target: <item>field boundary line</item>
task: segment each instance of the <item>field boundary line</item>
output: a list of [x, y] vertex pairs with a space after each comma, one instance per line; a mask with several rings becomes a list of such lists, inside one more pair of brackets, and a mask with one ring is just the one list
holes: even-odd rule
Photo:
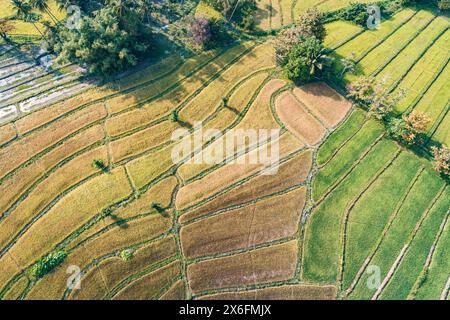
[[446, 186], [443, 186], [436, 196], [434, 198], [430, 206], [424, 212], [411, 233], [407, 242], [402, 249], [393, 265], [391, 267], [388, 273], [384, 279], [380, 286], [372, 297], [372, 300], [377, 300], [382, 294], [384, 289], [388, 284], [388, 283], [397, 270], [397, 268], [402, 262], [404, 257], [409, 250], [411, 244], [426, 218], [428, 217], [429, 213], [443, 193], [444, 193]]
[[424, 265], [419, 275], [410, 291], [408, 295], [408, 299], [414, 299], [418, 291], [423, 283], [428, 272], [430, 266], [432, 262], [436, 248], [439, 242], [444, 231], [445, 227], [448, 222], [450, 217], [449, 212], [447, 212], [444, 217], [439, 227], [438, 231], [430, 249]]
[[421, 175], [424, 171], [426, 167], [420, 167], [408, 186], [405, 192], [400, 200], [397, 204], [395, 209], [391, 214], [388, 222], [385, 226], [383, 231], [372, 251], [368, 256], [359, 270], [352, 282], [349, 288], [345, 291], [345, 296], [349, 296], [353, 291], [360, 280], [364, 272], [371, 261], [381, 246], [385, 238], [396, 218], [398, 214], [403, 207], [406, 200], [409, 196], [411, 191], [415, 185]]
[[83, 148], [69, 156], [63, 159], [49, 169], [34, 181], [23, 189], [19, 195], [16, 200], [12, 201], [12, 203], [4, 210], [0, 216], [0, 223], [6, 218], [27, 198], [30, 193], [49, 178], [49, 176], [56, 172], [60, 169], [65, 167], [65, 165], [76, 158], [81, 156], [99, 147], [103, 146], [102, 140], [99, 140]]
[[[84, 85], [89, 87], [89, 81], [83, 82], [84, 76], [78, 76], [80, 77], [75, 77], [64, 82], [59, 83], [54, 86], [42, 89], [43, 90], [33, 92], [28, 95], [15, 100], [10, 101], [6, 104], [2, 103], [2, 107], [12, 104], [13, 105], [20, 105], [20, 103], [25, 101], [30, 100], [36, 97], [41, 96], [57, 91], [61, 90], [75, 87], [78, 85]], [[12, 120], [8, 121], [15, 121], [22, 117], [20, 115], [27, 115], [31, 112], [22, 112], [18, 107], [18, 116]], [[59, 100], [60, 102], [66, 99], [63, 96], [63, 99]], [[37, 107], [36, 110], [42, 109]], [[9, 122], [4, 122], [7, 123]]]
[[[178, 113], [182, 110], [206, 88], [213, 82], [218, 79], [219, 79], [222, 74], [232, 67], [239, 61], [255, 49], [258, 46], [256, 45], [246, 50], [245, 50], [239, 55], [230, 60], [225, 65], [212, 75], [208, 75], [206, 80], [201, 82], [203, 83], [194, 91], [188, 94], [186, 98], [177, 106], [171, 111], [175, 111]], [[111, 135], [112, 138], [120, 138], [134, 134], [154, 125], [160, 123], [165, 118], [170, 116], [170, 112], [169, 112], [160, 118], [143, 125], [134, 127], [121, 132], [115, 135]], [[151, 98], [149, 101], [141, 101], [133, 106], [130, 107], [119, 112], [116, 112], [112, 118], [114, 118], [122, 114], [125, 114], [148, 103], [154, 102], [161, 98], [170, 93], [179, 87], [175, 87], [175, 88]], [[189, 80], [186, 77], [185, 81]]]
[[[153, 266], [143, 269], [124, 279], [118, 284], [113, 288], [111, 289], [109, 294], [103, 297], [104, 300], [110, 300], [114, 298], [121, 290], [127, 287], [132, 284], [132, 283], [153, 272], [161, 269], [177, 261], [178, 261], [177, 257], [178, 256], [174, 255], [160, 262]], [[180, 274], [171, 280], [168, 287], [170, 287], [174, 282], [180, 278]], [[160, 290], [160, 292], [165, 290], [167, 286], [166, 286]], [[162, 293], [158, 293], [159, 296]]]
[[[170, 236], [170, 234], [164, 233], [153, 238], [143, 241], [125, 246], [113, 251], [106, 253], [94, 258], [86, 264], [81, 271], [81, 275], [85, 275], [90, 272], [96, 267], [98, 271], [98, 264], [106, 260], [114, 257], [119, 258], [120, 252], [123, 250], [133, 248], [131, 249], [138, 250], [144, 247], [155, 243], [161, 241]], [[159, 265], [163, 264], [164, 265], [167, 260], [176, 260], [176, 254], [175, 254], [155, 263], [151, 266], [147, 268], [144, 266], [144, 269], [154, 268], [155, 270], [159, 269]], [[64, 291], [62, 298], [63, 300], [67, 300], [72, 291], [71, 289], [67, 288]], [[123, 282], [126, 278], [119, 282], [119, 283]], [[107, 291], [111, 292], [109, 287]]]
[[[421, 10], [417, 10], [412, 13], [410, 17], [407, 18], [398, 25], [392, 31], [382, 38], [372, 46], [368, 49], [361, 53], [360, 57], [355, 60], [356, 64], [357, 64], [362, 60], [369, 54], [374, 50], [381, 45], [392, 36], [402, 27], [412, 20], [418, 13]], [[367, 32], [367, 30], [364, 30], [364, 32]]]
[[[61, 145], [74, 136], [84, 131], [97, 124], [97, 122], [103, 122], [103, 128], [104, 126], [104, 122], [110, 117], [109, 112], [105, 119], [100, 120], [83, 128], [69, 136], [59, 141], [57, 144], [50, 146], [42, 151], [41, 153], [28, 160], [22, 165], [14, 170], [14, 172], [21, 169], [22, 166], [26, 166], [33, 161], [54, 149], [58, 146]], [[79, 156], [87, 152], [100, 145], [102, 145], [97, 142], [92, 145], [81, 150], [75, 154], [63, 160], [52, 168], [52, 170], [46, 173], [46, 175], [42, 177], [32, 185], [33, 189], [37, 187], [41, 183], [52, 173], [77, 156]], [[166, 146], [170, 143], [166, 142], [143, 152], [139, 154], [123, 159], [118, 163], [114, 163], [110, 157], [110, 165], [114, 168], [121, 165], [145, 155], [150, 154], [159, 150]], [[241, 84], [253, 77], [255, 75], [269, 70], [263, 69], [265, 70], [258, 70], [242, 80], [240, 84]], [[23, 195], [16, 201], [17, 202], [9, 207], [5, 212], [11, 212], [13, 206], [17, 206], [23, 200], [19, 200], [24, 197]], [[134, 183], [130, 179], [131, 186], [134, 186], [133, 189], [136, 193], [136, 189]], [[109, 141], [109, 136], [108, 136], [105, 128], [105, 134], [106, 140], [104, 141]], [[110, 144], [106, 143], [106, 145], [110, 153]], [[33, 190], [29, 188], [27, 195]], [[0, 216], [0, 221], [1, 221], [5, 215]], [[105, 106], [105, 108], [108, 113], [108, 109]], [[6, 177], [0, 180], [3, 181]]]
[[[20, 169], [27, 166], [56, 148], [64, 144], [68, 140], [89, 129], [97, 125], [101, 125], [106, 117], [106, 115], [101, 118], [84, 124], [70, 134], [66, 135], [60, 139], [53, 142], [49, 145], [36, 153], [29, 158], [20, 163], [15, 167], [11, 169], [7, 172], [2, 175], [0, 179], [0, 185], [4, 181], [8, 179], [16, 173]], [[20, 141], [20, 140], [15, 139], [15, 142]]]
[[314, 200], [312, 196], [313, 187], [312, 185], [313, 181], [320, 169], [317, 164], [317, 159], [320, 148], [331, 135], [331, 134], [337, 130], [349, 120], [351, 116], [355, 111], [353, 104], [352, 106], [343, 119], [327, 134], [325, 136], [312, 151], [313, 151], [311, 168], [306, 179], [306, 188], [305, 203], [301, 213], [300, 224], [299, 248], [301, 253], [298, 260], [297, 264], [296, 273], [296, 277], [301, 281], [303, 277], [304, 255], [305, 237], [308, 226], [308, 218], [312, 213], [315, 207]]
[[[137, 85], [131, 87], [124, 90], [120, 90], [112, 94], [103, 96], [103, 97], [95, 99], [92, 101], [84, 103], [69, 111], [61, 115], [50, 121], [30, 130], [22, 135], [30, 134], [32, 132], [47, 127], [51, 123], [59, 120], [66, 117], [71, 114], [77, 111], [98, 103], [103, 102], [116, 97], [126, 94], [131, 93], [135, 91], [153, 84], [157, 82], [175, 72], [184, 64], [184, 61], [176, 65], [176, 67], [172, 69], [168, 72], [164, 73], [152, 80], [147, 81]], [[191, 76], [201, 70], [207, 65], [221, 56], [228, 50], [226, 49], [220, 51], [215, 55], [211, 58], [206, 60], [205, 62], [201, 63], [194, 68], [192, 72], [187, 75], [187, 77]], [[57, 105], [62, 102], [60, 100], [36, 109], [31, 112], [27, 113], [23, 117], [18, 117], [12, 121], [15, 122], [31, 114], [43, 109]], [[76, 94], [70, 95], [66, 99], [73, 98], [94, 89], [93, 87], [89, 87]], [[108, 82], [102, 85], [106, 88], [115, 84], [112, 82]], [[186, 77], [177, 82], [177, 83], [186, 78]], [[118, 81], [121, 79], [117, 79], [113, 81]]]
[[440, 114], [436, 121], [433, 125], [428, 134], [427, 140], [426, 144], [428, 144], [439, 128], [442, 122], [445, 118], [449, 112], [450, 108], [450, 98], [448, 98], [447, 101], [446, 105], [440, 113]]
[[282, 196], [291, 192], [297, 190], [301, 188], [306, 187], [306, 181], [301, 183], [293, 185], [292, 186], [276, 192], [272, 193], [259, 197], [253, 198], [250, 200], [226, 207], [220, 208], [221, 209], [211, 211], [204, 215], [199, 216], [186, 221], [182, 223], [182, 227], [187, 226], [200, 221], [222, 214], [236, 210], [246, 208], [252, 205], [255, 205], [265, 200], [271, 199], [275, 197]]
[[[276, 101], [282, 93], [288, 92], [292, 95], [291, 90], [290, 92], [291, 85], [287, 84], [287, 85], [274, 92], [270, 99], [270, 105], [271, 113], [278, 125], [306, 147], [309, 148], [314, 148], [304, 139], [303, 135], [297, 134], [297, 135], [288, 129], [280, 118], [276, 110]], [[327, 133], [327, 131], [324, 132]]]
[[[246, 177], [236, 181], [228, 185], [205, 198], [191, 205], [179, 210], [182, 215], [192, 210], [200, 207], [204, 204], [222, 195], [238, 186], [239, 186], [247, 182], [253, 178], [260, 175], [260, 171], [268, 167], [270, 167], [266, 166], [254, 172]], [[281, 161], [280, 159], [280, 165], [296, 155], [307, 150], [303, 147], [295, 150], [286, 155]], [[256, 150], [258, 149], [253, 149]], [[186, 183], [189, 184], [191, 183]]]
[[316, 201], [315, 206], [316, 207], [317, 207], [336, 189], [340, 184], [342, 182], [350, 175], [359, 164], [385, 136], [385, 133], [383, 133], [375, 139], [359, 156], [357, 160], [353, 163], [347, 172], [342, 175], [339, 179], [332, 184], [329, 189], [325, 191], [323, 195]]
[[347, 206], [343, 214], [343, 218], [340, 237], [340, 242], [342, 246], [342, 251], [341, 251], [338, 275], [338, 281], [340, 289], [343, 290], [343, 281], [345, 270], [346, 251], [347, 233], [348, 224], [350, 213], [353, 209], [366, 193], [391, 166], [400, 155], [403, 151], [400, 149], [398, 149], [393, 158], [388, 161], [372, 178], [367, 184]]
[[[162, 123], [170, 121], [170, 112], [167, 114], [148, 123], [143, 126], [137, 127], [133, 130], [122, 133], [118, 135], [109, 136], [111, 142], [119, 141], [127, 138], [131, 136], [139, 133], [145, 130], [150, 129]], [[141, 152], [124, 157], [117, 161], [113, 162], [115, 166], [124, 164], [139, 158], [147, 155], [152, 154], [168, 146], [173, 142], [169, 139], [157, 145], [141, 151]], [[273, 68], [269, 67], [258, 70], [240, 80], [230, 91], [226, 96], [230, 96], [239, 89], [242, 84], [251, 79], [255, 76], [261, 73], [267, 72]], [[202, 123], [207, 124], [211, 121], [216, 118], [218, 114], [222, 109], [220, 103], [215, 109]], [[190, 130], [190, 134], [194, 134], [197, 130], [194, 128]], [[236, 115], [235, 120], [239, 119], [239, 115]], [[185, 107], [184, 101], [180, 106]], [[178, 106], [175, 110], [180, 110]]]
[[[254, 93], [252, 97], [244, 109], [233, 121], [230, 125], [225, 127], [224, 131], [232, 129], [240, 124], [247, 114], [250, 109], [251, 108], [265, 86], [269, 83], [271, 79], [271, 75], [269, 75], [257, 89]], [[196, 175], [184, 181], [185, 185], [191, 183], [201, 178], [211, 172], [216, 170], [224, 165], [226, 163], [222, 163], [211, 167], [202, 171]], [[202, 145], [200, 149], [193, 151], [193, 156], [200, 153], [211, 144], [213, 143], [213, 140]], [[186, 164], [185, 163], [187, 159], [182, 160], [182, 164]], [[249, 150], [249, 151], [253, 150], [254, 146]], [[280, 137], [283, 133], [285, 132], [281, 132]], [[220, 110], [215, 111], [218, 113]]]
[[450, 275], [449, 275], [445, 286], [441, 294], [440, 299], [441, 300], [447, 300], [448, 294], [449, 296], [450, 288]]
[[[0, 89], [0, 93], [5, 93], [3, 92], [9, 91], [18, 87], [29, 83], [45, 77], [53, 74], [57, 74], [60, 70], [68, 68], [75, 65], [75, 64], [71, 63], [67, 63], [65, 64], [57, 67], [48, 71], [46, 70], [42, 73], [38, 75], [30, 77], [28, 79], [16, 81], [15, 83], [6, 87], [2, 87], [2, 89]], [[39, 65], [35, 66], [39, 68]]]
[[338, 49], [351, 41], [355, 39], [359, 36], [363, 34], [363, 33], [367, 31], [364, 29], [362, 29], [356, 33], [352, 35], [348, 38], [343, 40], [337, 44], [330, 48], [330, 50], [334, 51], [338, 50]]
[[268, 248], [275, 245], [281, 245], [297, 239], [296, 234], [290, 236], [277, 239], [261, 243], [254, 245], [228, 251], [224, 252], [220, 252], [218, 253], [195, 257], [196, 258], [187, 259], [187, 264], [192, 265], [197, 264], [201, 262], [215, 260], [228, 257], [233, 257], [240, 254], [253, 252], [253, 251], [265, 248]]
[[[338, 148], [336, 148], [330, 156], [328, 160], [327, 160], [323, 163], [317, 166], [319, 170], [323, 168], [332, 161], [341, 150], [358, 134], [367, 122], [367, 115], [365, 115], [365, 119], [362, 122], [358, 129], [353, 133], [345, 140], [340, 144]], [[341, 127], [339, 126], [340, 127], [333, 131], [333, 133], [338, 129]]]
[[194, 296], [194, 299], [199, 297], [210, 296], [215, 294], [226, 293], [243, 293], [252, 291], [256, 291], [260, 289], [276, 288], [286, 286], [291, 286], [298, 285], [316, 287], [326, 287], [324, 286], [333, 287], [337, 288], [334, 284], [322, 283], [319, 284], [315, 283], [295, 281], [295, 279], [290, 279], [292, 280], [278, 281], [263, 283], [242, 287], [232, 287], [212, 289], [200, 292]]
[[174, 211], [173, 218], [173, 233], [175, 238], [176, 244], [176, 252], [180, 257], [181, 269], [180, 273], [183, 284], [185, 290], [186, 298], [189, 299], [192, 297], [192, 290], [190, 286], [190, 282], [188, 278], [188, 274], [187, 269], [188, 265], [188, 261], [183, 251], [183, 247], [181, 241], [180, 231], [182, 226], [179, 220], [181, 215], [179, 211], [175, 207], [176, 198], [180, 189], [183, 185], [183, 181], [177, 172], [175, 176], [177, 180], [177, 185], [172, 195], [171, 202], [171, 206]]
[[290, 92], [290, 93], [293, 97], [296, 102], [297, 100], [297, 102], [303, 110], [314, 118], [320, 125], [320, 126], [324, 128], [325, 132], [329, 134], [330, 130], [333, 127], [328, 128], [324, 123], [307, 105], [307, 104], [302, 101], [291, 91]]
[[390, 93], [395, 90], [398, 86], [410, 72], [416, 65], [426, 54], [444, 35], [449, 29], [449, 26], [446, 26], [441, 33], [436, 36], [426, 47], [424, 47], [416, 59], [413, 61], [411, 63], [407, 70], [401, 75], [402, 76], [393, 82], [386, 90], [386, 92]]
[[201, 291], [192, 296], [194, 300], [198, 297], [213, 295], [220, 293], [232, 293], [247, 292], [255, 290], [256, 291], [260, 289], [273, 288], [292, 285], [305, 285], [321, 287], [325, 286], [336, 287], [336, 285], [332, 283], [321, 283], [301, 282], [294, 278], [286, 280], [276, 281], [261, 283], [254, 285], [246, 285], [237, 287], [235, 286], [219, 288], [214, 288]]
[[410, 104], [406, 109], [404, 113], [409, 114], [416, 107], [426, 94], [428, 91], [438, 79], [444, 71], [449, 63], [450, 61], [450, 54], [448, 54], [447, 57], [433, 76], [422, 89], [414, 100]]
[[374, 71], [370, 73], [370, 76], [375, 77], [381, 72], [397, 57], [408, 47], [410, 43], [416, 39], [420, 34], [425, 31], [432, 22], [436, 20], [437, 16], [433, 15], [433, 16], [424, 26], [419, 29], [405, 41], [405, 44], [396, 52], [395, 52], [390, 56], [388, 58], [383, 64], [377, 67]]
[[[170, 230], [146, 240], [135, 243], [133, 243], [123, 246], [116, 250], [107, 252], [93, 258], [85, 264], [81, 271], [81, 274], [84, 275], [91, 271], [95, 268], [98, 268], [98, 264], [108, 259], [115, 257], [119, 257], [121, 251], [128, 249], [138, 250], [144, 247], [155, 243], [163, 240], [172, 235]], [[85, 248], [85, 242], [81, 242], [77, 247], [73, 249], [68, 252], [69, 255], [77, 251], [81, 247]], [[62, 299], [66, 299], [72, 290], [66, 287], [63, 294]], [[160, 262], [176, 257], [176, 254], [164, 259], [158, 262]], [[133, 220], [138, 220], [149, 215], [142, 215], [142, 217]], [[157, 263], [152, 266], [155, 266], [159, 263]], [[36, 283], [41, 280], [39, 279]]]
[[392, 266], [390, 268], [386, 276], [380, 286], [372, 297], [371, 300], [378, 300], [378, 298], [385, 287], [395, 272], [399, 264], [401, 263], [402, 259], [406, 252], [408, 248], [408, 244], [405, 244], [396, 259]]
[[[64, 197], [69, 193], [84, 184], [88, 181], [103, 174], [101, 171], [99, 171], [85, 178], [56, 196], [55, 198], [38, 213], [20, 230], [16, 234], [6, 246], [0, 250], [0, 258], [11, 249], [20, 238], [23, 235], [41, 218], [49, 211]], [[101, 213], [95, 215], [84, 225], [75, 231], [76, 234], [80, 230], [81, 230], [87, 226], [89, 226], [93, 223], [95, 224], [101, 215]], [[123, 199], [118, 201], [114, 204], [113, 204], [108, 207], [114, 207], [122, 203], [127, 201], [133, 195], [133, 191], [132, 194], [127, 196]], [[71, 236], [71, 234], [62, 241], [56, 246], [58, 247], [65, 243]], [[130, 187], [130, 188], [132, 192], [132, 188]]]

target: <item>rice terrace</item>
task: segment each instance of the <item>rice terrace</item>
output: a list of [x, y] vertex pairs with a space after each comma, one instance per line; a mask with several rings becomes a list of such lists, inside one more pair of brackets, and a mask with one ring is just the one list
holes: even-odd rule
[[306, 300], [450, 300], [450, 25], [448, 0], [105, 0], [0, 0], [0, 300], [198, 300]]

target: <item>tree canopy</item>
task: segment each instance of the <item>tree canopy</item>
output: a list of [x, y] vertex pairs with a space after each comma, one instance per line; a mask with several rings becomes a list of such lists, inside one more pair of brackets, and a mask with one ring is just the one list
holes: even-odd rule
[[150, 48], [152, 39], [150, 30], [142, 21], [143, 16], [138, 7], [129, 6], [127, 1], [116, 1], [112, 5], [103, 7], [103, 8], [94, 12], [92, 17], [88, 16], [83, 16], [79, 29], [67, 30], [65, 29], [59, 34], [61, 41], [57, 42], [53, 50], [60, 54], [59, 59], [64, 60], [81, 63], [87, 67], [89, 72], [98, 74], [103, 76], [107, 76], [113, 73], [122, 71], [138, 62], [138, 57]]

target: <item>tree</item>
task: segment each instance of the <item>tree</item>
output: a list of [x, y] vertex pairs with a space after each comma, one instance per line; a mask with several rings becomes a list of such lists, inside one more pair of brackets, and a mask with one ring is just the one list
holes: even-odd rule
[[302, 34], [301, 29], [297, 27], [292, 27], [294, 28], [289, 28], [282, 31], [280, 35], [276, 38], [274, 46], [275, 47], [275, 51], [277, 64], [282, 66], [286, 64], [287, 60], [286, 60], [289, 53], [292, 48], [297, 45], [301, 43], [302, 39]]
[[431, 149], [433, 157], [434, 157], [434, 167], [436, 171], [442, 174], [447, 177], [450, 177], [450, 148], [443, 146], [439, 148], [434, 146]]
[[431, 123], [431, 119], [428, 115], [423, 112], [415, 110], [414, 109], [411, 113], [405, 116], [404, 117], [405, 122], [410, 126], [415, 133], [423, 133], [427, 132], [429, 124]]
[[207, 18], [201, 17], [196, 17], [191, 20], [191, 21], [189, 25], [189, 31], [195, 44], [201, 47], [205, 47], [207, 43], [210, 39], [211, 37], [211, 33], [210, 22]]
[[47, 2], [47, 0], [31, 0], [31, 2], [30, 3], [33, 8], [37, 9], [42, 12], [46, 12], [48, 14], [55, 24], [59, 22], [59, 20], [53, 14], [49, 8]]
[[14, 9], [16, 12], [15, 14], [17, 18], [22, 20], [26, 22], [30, 22], [42, 37], [44, 37], [43, 33], [40, 30], [37, 26], [35, 22], [38, 20], [37, 15], [32, 12], [32, 8], [29, 4], [24, 1], [20, 0], [11, 0], [11, 4]]
[[279, 65], [284, 65], [287, 61], [287, 57], [292, 48], [298, 45], [308, 38], [315, 37], [321, 44], [326, 36], [326, 31], [321, 21], [321, 13], [316, 8], [306, 9], [306, 12], [301, 15], [297, 26], [283, 30], [277, 38], [275, 42], [276, 60]]
[[450, 0], [438, 0], [438, 8], [441, 10], [446, 11], [444, 10], [449, 10], [450, 8]]
[[343, 58], [340, 60], [343, 68], [341, 72], [340, 77], [343, 78], [344, 74], [347, 72], [354, 72], [356, 65], [356, 61], [355, 54], [353, 51], [352, 54], [349, 56], [351, 57]]
[[[120, 9], [116, 6], [106, 6], [99, 10], [95, 11], [93, 17], [85, 16], [82, 18], [79, 29], [67, 30], [63, 30], [60, 34], [61, 42], [55, 46], [55, 51], [60, 54], [59, 60], [69, 61], [85, 65], [90, 73], [94, 73], [104, 77], [108, 77], [112, 74], [122, 71], [129, 67], [137, 64], [139, 58], [144, 52], [148, 51], [151, 45], [151, 32], [149, 28], [143, 24], [142, 16], [139, 10], [131, 5], [123, 6]], [[134, 3], [129, 1], [122, 1], [121, 3]]]
[[250, 29], [254, 24], [254, 12], [256, 9], [256, 0], [202, 0], [207, 4], [216, 10], [222, 13], [223, 16], [229, 21], [235, 21], [239, 25], [245, 29]]
[[288, 78], [296, 83], [305, 83], [310, 81], [314, 78], [319, 78], [322, 76], [325, 69], [330, 66], [331, 60], [326, 53], [325, 48], [320, 40], [314, 37], [309, 37], [299, 44], [295, 45], [289, 52], [287, 57], [287, 61], [284, 67], [284, 73]]
[[359, 79], [347, 86], [348, 95], [358, 106], [367, 110], [373, 115], [379, 119], [383, 119], [387, 116], [390, 116], [395, 106], [405, 95], [405, 91], [402, 89], [394, 93], [389, 93], [385, 91], [386, 83], [388, 79], [384, 78], [380, 80], [377, 80], [373, 77], [360, 77]]
[[300, 15], [297, 25], [301, 32], [301, 33], [305, 38], [313, 36], [322, 42], [325, 38], [326, 34], [326, 30], [321, 21], [322, 14], [317, 8], [313, 7], [307, 9], [304, 13]]

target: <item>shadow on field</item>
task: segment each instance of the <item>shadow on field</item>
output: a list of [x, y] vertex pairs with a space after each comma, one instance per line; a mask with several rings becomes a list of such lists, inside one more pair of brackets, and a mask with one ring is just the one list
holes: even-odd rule
[[117, 216], [118, 215], [111, 214], [110, 216], [114, 221], [114, 223], [122, 229], [127, 229], [129, 226], [127, 222], [123, 219]]

